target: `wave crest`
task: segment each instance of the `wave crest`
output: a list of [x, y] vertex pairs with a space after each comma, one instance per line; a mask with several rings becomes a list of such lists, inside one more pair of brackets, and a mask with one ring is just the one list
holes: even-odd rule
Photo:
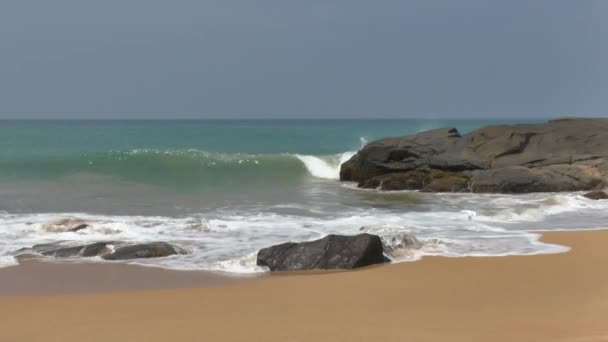
[[135, 149], [131, 150], [79, 155], [16, 158], [0, 160], [0, 177], [45, 179], [56, 178], [81, 173], [90, 173], [116, 177], [122, 179], [155, 184], [170, 184], [187, 186], [209, 184], [220, 184], [227, 183], [242, 184], [251, 181], [292, 181], [300, 177], [310, 176], [325, 179], [338, 179], [341, 164], [357, 152], [347, 152], [334, 155], [317, 156], [284, 153], [278, 154], [219, 153], [200, 150], [173, 150]]

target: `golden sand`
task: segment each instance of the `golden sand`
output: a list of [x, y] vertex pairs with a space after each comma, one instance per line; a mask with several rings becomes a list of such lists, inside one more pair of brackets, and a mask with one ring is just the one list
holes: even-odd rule
[[0, 296], [0, 341], [277, 341], [440, 341], [444, 342], [471, 341], [564, 341], [577, 342], [608, 341], [608, 231], [554, 233], [546, 234], [545, 241], [571, 246], [573, 251], [563, 254], [490, 258], [453, 258], [429, 257], [415, 263], [403, 263], [349, 272], [304, 274], [265, 277], [203, 288], [125, 291], [121, 292], [46, 296]]

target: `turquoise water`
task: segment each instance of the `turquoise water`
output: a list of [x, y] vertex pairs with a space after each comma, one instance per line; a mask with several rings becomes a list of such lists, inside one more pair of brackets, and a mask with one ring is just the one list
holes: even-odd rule
[[334, 165], [340, 161], [337, 155], [349, 151], [355, 151], [365, 142], [383, 137], [408, 134], [439, 127], [456, 127], [464, 133], [488, 124], [509, 123], [509, 120], [239, 120], [202, 120], [194, 121], [0, 121], [0, 180], [33, 179], [56, 179], [81, 173], [111, 176], [118, 179], [185, 189], [236, 183], [240, 185], [257, 182], [288, 181], [307, 176], [307, 171], [301, 160], [294, 158], [295, 154], [316, 156]]
[[[262, 272], [255, 264], [255, 254], [259, 249], [277, 243], [315, 239], [331, 233], [348, 234], [367, 232], [379, 235], [388, 241], [405, 233], [415, 235], [423, 244], [422, 249], [391, 255], [396, 260], [414, 260], [425, 255], [461, 256], [530, 254], [560, 252], [566, 248], [540, 243], [537, 236], [527, 230], [552, 228], [573, 229], [603, 226], [608, 218], [608, 203], [588, 200], [577, 193], [510, 195], [454, 194], [428, 194], [413, 192], [386, 193], [360, 189], [338, 180], [340, 164], [352, 156], [366, 142], [382, 137], [409, 134], [440, 127], [454, 127], [465, 133], [485, 125], [514, 123], [508, 120], [248, 120], [150, 121], [0, 121], [0, 267], [13, 264], [16, 250], [39, 243], [58, 243], [73, 245], [101, 241], [122, 241], [129, 242], [168, 241], [189, 251], [189, 255], [136, 261], [143, 264], [182, 269], [209, 269], [233, 272]], [[88, 222], [92, 227], [75, 233], [48, 228], [50, 223], [63, 218], [78, 218]]]
[[[360, 146], [360, 138], [371, 140], [387, 136], [403, 135], [440, 127], [455, 127], [465, 133], [485, 125], [515, 122], [507, 119], [475, 120], [438, 120], [404, 119], [402, 120], [210, 120], [142, 121], [0, 121], [0, 155], [5, 156], [36, 155], [64, 155], [113, 151], [127, 151], [135, 149], [180, 150], [197, 149], [211, 152], [234, 153], [272, 153], [333, 154], [355, 149]], [[537, 122], [541, 120], [528, 120], [528, 122]]]

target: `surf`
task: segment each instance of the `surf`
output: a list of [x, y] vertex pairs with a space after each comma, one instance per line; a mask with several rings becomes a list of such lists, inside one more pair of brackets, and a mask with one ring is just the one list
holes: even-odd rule
[[237, 153], [220, 153], [194, 149], [178, 150], [134, 149], [121, 151], [110, 151], [102, 153], [56, 156], [29, 156], [25, 158], [3, 158], [0, 162], [0, 178], [9, 179], [33, 179], [52, 180], [76, 174], [88, 173], [114, 177], [123, 180], [159, 185], [194, 186], [217, 185], [228, 183], [245, 183], [249, 181], [263, 182], [282, 181], [296, 181], [304, 177], [331, 180], [339, 180], [340, 165], [354, 155], [357, 151], [351, 151], [330, 155], [310, 155], [286, 153], [263, 153], [259, 154]]

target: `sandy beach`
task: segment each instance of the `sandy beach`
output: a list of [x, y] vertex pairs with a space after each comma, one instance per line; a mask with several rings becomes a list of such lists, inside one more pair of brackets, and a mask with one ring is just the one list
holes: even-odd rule
[[[41, 296], [29, 295], [0, 297], [1, 341], [346, 341], [608, 341], [608, 273], [603, 271], [608, 261], [608, 231], [547, 233], [544, 241], [571, 246], [573, 250], [563, 254], [490, 258], [458, 258], [428, 257], [418, 262], [376, 267], [351, 272], [294, 274], [265, 277], [234, 282], [206, 283], [205, 287], [184, 289], [138, 290]], [[171, 286], [166, 277], [179, 277], [179, 272], [154, 272], [146, 280]], [[60, 274], [68, 279], [83, 275], [73, 271]], [[2, 282], [6, 282], [6, 273], [0, 273]], [[49, 279], [56, 277], [47, 272]]]

